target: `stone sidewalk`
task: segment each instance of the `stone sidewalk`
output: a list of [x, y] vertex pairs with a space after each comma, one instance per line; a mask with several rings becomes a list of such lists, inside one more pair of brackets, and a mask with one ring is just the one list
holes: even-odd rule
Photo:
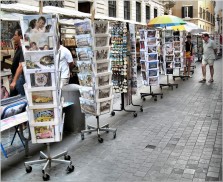
[[[129, 106], [128, 109], [134, 109], [138, 111], [138, 117], [134, 118], [131, 113], [123, 112], [117, 112], [113, 117], [107, 114], [100, 117], [101, 124], [109, 122], [110, 126], [117, 128], [117, 136], [115, 140], [112, 133], [102, 133], [103, 143], [98, 142], [96, 133], [88, 134], [85, 135], [85, 140], [81, 140], [80, 134], [66, 134], [62, 142], [52, 144], [51, 151], [53, 155], [67, 149], [75, 168], [74, 172], [67, 174], [66, 171], [67, 166], [60, 164], [53, 164], [50, 173], [50, 181], [91, 181], [95, 182], [106, 181], [199, 181], [222, 181], [221, 173], [222, 153], [222, 63], [220, 59], [215, 62], [215, 70], [214, 83], [198, 83], [201, 77], [201, 72], [200, 63], [196, 63], [196, 68], [192, 78], [184, 81], [180, 79], [176, 79], [175, 83], [179, 84], [178, 88], [171, 89], [166, 87], [162, 89], [163, 94], [163, 99], [158, 98], [157, 102], [150, 97], [146, 97], [146, 101], [142, 102], [139, 93], [133, 97], [135, 104], [143, 104], [144, 112], [140, 112], [138, 107]], [[31, 145], [30, 150], [32, 157], [29, 159], [24, 159], [24, 153], [20, 153], [8, 159], [2, 159], [2, 167], [1, 177], [2, 181], [42, 181], [42, 169], [43, 165], [34, 165], [32, 172], [28, 174], [25, 172], [24, 161], [31, 160], [35, 160], [39, 158], [39, 150], [45, 150], [44, 144], [38, 144], [36, 145]], [[90, 116], [87, 120], [87, 124], [96, 124], [96, 119]], [[148, 92], [149, 88], [144, 86], [139, 88], [141, 92]], [[160, 83], [166, 83], [166, 76], [161, 75]], [[160, 87], [155, 87], [153, 92], [160, 92]], [[114, 109], [119, 109], [119, 103], [115, 103]], [[209, 79], [209, 69], [207, 66], [207, 79]]]

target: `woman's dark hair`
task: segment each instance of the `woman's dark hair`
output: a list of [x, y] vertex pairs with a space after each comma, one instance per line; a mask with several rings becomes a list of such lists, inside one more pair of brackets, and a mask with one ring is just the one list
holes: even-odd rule
[[204, 33], [203, 36], [208, 37], [209, 37], [209, 34], [208, 33]]
[[17, 31], [18, 35], [18, 36], [22, 36], [23, 39], [23, 37], [21, 29], [17, 29], [14, 31]]
[[42, 16], [38, 18], [38, 21], [42, 19], [44, 22], [45, 24], [46, 22], [46, 18]]
[[29, 26], [30, 27], [33, 29], [35, 28], [35, 25], [37, 20], [35, 19], [34, 19], [30, 21]]
[[191, 38], [191, 36], [189, 35], [187, 35], [186, 38]]

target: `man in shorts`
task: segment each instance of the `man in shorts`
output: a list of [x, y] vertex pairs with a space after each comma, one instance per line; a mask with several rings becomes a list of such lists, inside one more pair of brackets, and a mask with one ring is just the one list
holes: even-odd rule
[[216, 58], [217, 48], [215, 42], [208, 37], [210, 36], [206, 33], [202, 35], [203, 41], [203, 51], [202, 68], [202, 72], [203, 78], [198, 82], [203, 83], [207, 82], [206, 81], [206, 65], [209, 64], [211, 78], [210, 79], [208, 82], [211, 83], [215, 80], [213, 80], [214, 70], [214, 61]]

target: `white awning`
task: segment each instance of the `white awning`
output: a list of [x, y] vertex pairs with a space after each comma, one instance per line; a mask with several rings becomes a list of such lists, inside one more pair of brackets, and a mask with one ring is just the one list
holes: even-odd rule
[[1, 12], [2, 10], [4, 11], [18, 13], [18, 12], [21, 13], [35, 13], [35, 14], [39, 13], [39, 7], [33, 6], [28, 5], [19, 3], [15, 3], [13, 4], [1, 4]]

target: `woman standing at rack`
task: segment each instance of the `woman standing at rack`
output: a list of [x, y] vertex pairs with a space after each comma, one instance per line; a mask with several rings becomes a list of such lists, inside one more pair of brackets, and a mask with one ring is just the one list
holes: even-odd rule
[[184, 70], [184, 75], [186, 75], [186, 71], [188, 75], [191, 79], [192, 76], [190, 74], [191, 63], [193, 60], [193, 43], [191, 41], [191, 35], [187, 35], [187, 41], [185, 43], [186, 56], [186, 60]]

